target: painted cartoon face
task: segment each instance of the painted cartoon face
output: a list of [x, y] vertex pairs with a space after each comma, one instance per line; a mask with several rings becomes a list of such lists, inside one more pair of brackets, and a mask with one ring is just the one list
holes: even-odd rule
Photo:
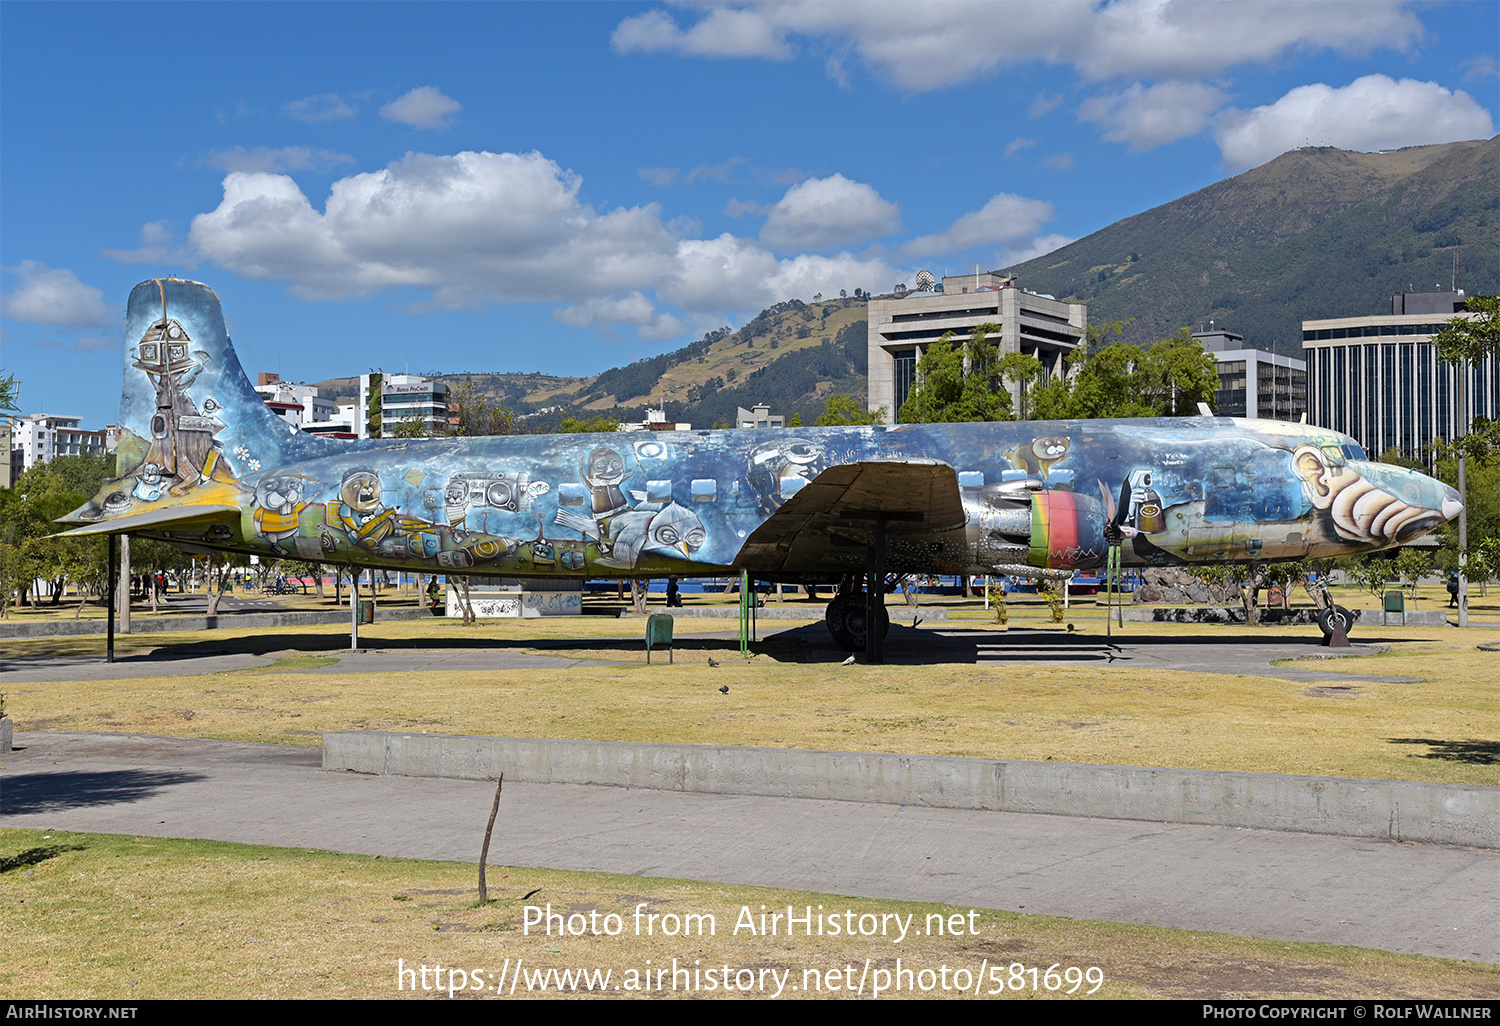
[[585, 478], [591, 485], [598, 486], [619, 485], [624, 479], [624, 461], [620, 454], [612, 449], [600, 447], [590, 454]]
[[282, 511], [289, 511], [302, 501], [302, 481], [296, 477], [278, 476], [267, 476], [256, 484], [256, 503], [267, 510]]
[[149, 485], [154, 485], [160, 482], [160, 468], [156, 463], [148, 462], [142, 466], [139, 476], [139, 480]]
[[1046, 436], [1033, 440], [1032, 452], [1044, 466], [1049, 466], [1065, 459], [1071, 447], [1071, 440], [1065, 436]]
[[674, 503], [665, 508], [652, 519], [649, 531], [649, 549], [689, 558], [702, 547], [706, 540], [706, 532], [698, 516], [686, 508]]
[[371, 511], [379, 506], [380, 483], [377, 473], [371, 469], [356, 469], [345, 474], [341, 487], [341, 499], [352, 509], [363, 511]]
[[1316, 508], [1329, 511], [1332, 526], [1340, 539], [1370, 545], [1386, 545], [1421, 535], [1456, 517], [1463, 507], [1456, 492], [1443, 484], [1400, 467], [1357, 461], [1346, 463], [1316, 446], [1303, 445], [1294, 452], [1293, 463], [1309, 500]]

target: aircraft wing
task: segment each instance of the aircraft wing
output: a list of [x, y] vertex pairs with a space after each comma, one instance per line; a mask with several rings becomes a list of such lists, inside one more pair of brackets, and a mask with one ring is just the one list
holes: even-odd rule
[[237, 520], [241, 517], [241, 507], [233, 505], [196, 505], [170, 507], [136, 514], [112, 518], [60, 533], [58, 537], [125, 533], [204, 525]]
[[839, 572], [863, 568], [866, 551], [875, 541], [877, 523], [885, 522], [888, 551], [894, 564], [900, 564], [902, 556], [920, 549], [929, 563], [956, 541], [961, 549], [966, 520], [954, 467], [938, 461], [916, 459], [845, 464], [828, 468], [793, 495], [746, 540], [735, 565], [764, 572]]

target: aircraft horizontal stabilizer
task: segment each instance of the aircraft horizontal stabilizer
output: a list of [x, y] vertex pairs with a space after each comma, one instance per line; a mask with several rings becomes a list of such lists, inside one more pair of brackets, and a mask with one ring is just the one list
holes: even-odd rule
[[206, 525], [212, 523], [238, 520], [241, 515], [240, 507], [231, 505], [198, 505], [189, 507], [172, 507], [108, 519], [60, 533], [58, 537], [67, 537], [127, 533]]
[[763, 571], [811, 569], [833, 571], [863, 564], [865, 549], [873, 542], [877, 523], [883, 522], [894, 556], [918, 544], [931, 553], [956, 534], [961, 537], [966, 521], [955, 468], [939, 461], [914, 459], [895, 461], [870, 461], [829, 467], [795, 493], [748, 538], [737, 559], [737, 566]]

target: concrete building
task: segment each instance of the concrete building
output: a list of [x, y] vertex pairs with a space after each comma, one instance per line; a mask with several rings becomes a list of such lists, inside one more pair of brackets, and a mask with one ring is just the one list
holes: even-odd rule
[[316, 386], [283, 381], [275, 373], [260, 373], [254, 390], [265, 400], [267, 406], [286, 422], [308, 433], [350, 438], [354, 437], [350, 423], [335, 421], [335, 401], [330, 397], [321, 396]]
[[1436, 440], [1449, 441], [1470, 431], [1476, 418], [1494, 419], [1499, 411], [1500, 369], [1493, 355], [1469, 369], [1467, 412], [1462, 409], [1462, 376], [1459, 369], [1439, 361], [1431, 339], [1453, 316], [1464, 314], [1464, 292], [1402, 293], [1393, 297], [1389, 314], [1303, 321], [1303, 346], [1308, 370], [1310, 422], [1351, 435], [1372, 457], [1393, 448], [1415, 455], [1428, 451]]
[[998, 345], [1001, 354], [1016, 352], [1037, 356], [1050, 375], [1063, 375], [1063, 356], [1083, 341], [1087, 322], [1087, 305], [1064, 302], [1019, 288], [1014, 277], [992, 272], [944, 277], [938, 289], [908, 293], [903, 297], [871, 299], [868, 308], [868, 409], [886, 409], [886, 422], [892, 424], [915, 383], [917, 363], [926, 347], [950, 331], [956, 344], [969, 340], [975, 327], [991, 323], [1000, 329], [987, 340]]
[[737, 406], [736, 427], [741, 428], [781, 428], [785, 426], [785, 415], [772, 415], [769, 406], [764, 404], [758, 404], [749, 410]]
[[371, 409], [372, 380], [379, 380], [382, 435], [390, 438], [396, 425], [403, 422], [418, 422], [426, 433], [436, 436], [447, 433], [449, 414], [447, 386], [425, 376], [405, 374], [366, 374], [360, 376], [359, 403], [355, 410], [355, 429], [359, 438], [370, 437], [369, 413]]
[[620, 432], [655, 431], [691, 431], [691, 422], [673, 422], [666, 418], [664, 409], [654, 409], [648, 408], [642, 422], [621, 422], [616, 430]]
[[17, 475], [13, 463], [15, 456], [12, 446], [12, 428], [9, 421], [0, 422], [0, 488], [11, 488]]
[[1213, 409], [1220, 416], [1243, 417], [1273, 420], [1299, 421], [1307, 410], [1307, 371], [1305, 361], [1244, 346], [1244, 338], [1236, 333], [1220, 330], [1197, 333], [1192, 335], [1215, 360], [1218, 367], [1220, 386], [1216, 391]]
[[9, 450], [12, 470], [15, 475], [40, 463], [49, 462], [58, 456], [79, 455], [99, 455], [108, 451], [106, 430], [90, 430], [80, 428], [81, 417], [40, 414], [11, 417], [10, 445]]

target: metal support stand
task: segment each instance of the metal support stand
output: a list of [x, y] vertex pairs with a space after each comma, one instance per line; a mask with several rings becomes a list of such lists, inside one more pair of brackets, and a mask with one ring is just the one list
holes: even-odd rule
[[753, 630], [753, 613], [754, 605], [750, 590], [750, 579], [747, 571], [742, 571], [740, 581], [739, 632], [740, 649], [742, 657], [747, 659], [751, 658], [749, 646]]
[[351, 650], [358, 650], [359, 646], [358, 631], [359, 622], [358, 585], [359, 572], [357, 568], [351, 568], [350, 572], [351, 584], [349, 591], [349, 598], [351, 613]]
[[1123, 629], [1123, 598], [1119, 595], [1120, 585], [1120, 572], [1122, 560], [1122, 546], [1114, 544], [1110, 544], [1107, 551], [1106, 586], [1106, 629], [1107, 637], [1112, 637], [1112, 630], [1115, 606], [1119, 606], [1120, 625]]
[[106, 663], [114, 663], [115, 610], [116, 582], [116, 546], [117, 536], [112, 533], [107, 536], [107, 611], [108, 618], [106, 656]]
[[866, 587], [866, 661], [870, 664], [883, 664], [884, 609], [885, 565], [887, 542], [886, 520], [882, 518], [875, 522], [875, 542], [869, 554]]

